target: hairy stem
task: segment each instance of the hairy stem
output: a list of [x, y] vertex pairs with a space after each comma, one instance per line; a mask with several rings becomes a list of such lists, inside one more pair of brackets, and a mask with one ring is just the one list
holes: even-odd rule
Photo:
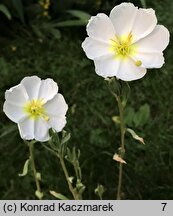
[[72, 194], [74, 199], [77, 200], [81, 199], [80, 198], [78, 194], [73, 187], [71, 182], [70, 181], [69, 175], [65, 164], [64, 159], [61, 155], [58, 155], [62, 168], [67, 182], [68, 184], [69, 189]]
[[35, 167], [34, 152], [34, 143], [36, 142], [30, 142], [32, 143], [28, 143], [29, 149], [30, 154], [31, 166], [35, 180], [36, 186], [38, 192], [41, 193], [41, 190], [39, 180], [37, 176], [36, 165]]
[[[120, 124], [121, 138], [120, 151], [123, 152], [124, 152], [125, 148], [124, 138], [125, 132], [124, 116], [124, 110], [121, 100], [120, 96], [118, 96], [116, 97], [118, 104], [119, 111], [120, 117]], [[121, 196], [122, 180], [123, 169], [123, 165], [121, 162], [119, 165], [119, 174], [118, 181], [117, 196], [117, 200], [121, 200]]]

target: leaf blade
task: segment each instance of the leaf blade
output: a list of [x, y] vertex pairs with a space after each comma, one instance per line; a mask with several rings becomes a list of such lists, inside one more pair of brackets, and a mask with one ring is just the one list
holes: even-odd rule
[[11, 13], [10, 12], [6, 6], [2, 4], [0, 4], [0, 10], [10, 21], [12, 18]]

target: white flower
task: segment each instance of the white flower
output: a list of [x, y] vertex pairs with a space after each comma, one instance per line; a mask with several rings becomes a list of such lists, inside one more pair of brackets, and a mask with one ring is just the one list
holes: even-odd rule
[[95, 68], [97, 74], [103, 77], [111, 77], [115, 76], [120, 79], [126, 81], [134, 80], [142, 78], [146, 73], [146, 68], [160, 68], [164, 63], [164, 59], [162, 51], [166, 48], [169, 42], [169, 32], [163, 25], [157, 25], [157, 19], [155, 15], [155, 11], [152, 9], [143, 9], [135, 7], [132, 3], [122, 3], [112, 9], [109, 17], [102, 13], [97, 14], [97, 16], [91, 17], [87, 26], [87, 30], [88, 36], [82, 44], [82, 46], [88, 58], [94, 60]]
[[26, 140], [30, 140], [34, 139], [40, 141], [45, 141], [49, 140], [49, 129], [52, 128], [58, 132], [62, 130], [66, 123], [66, 117], [65, 117], [68, 107], [62, 95], [58, 93], [58, 87], [56, 83], [51, 79], [42, 80], [38, 76], [33, 76], [29, 77], [25, 77], [19, 85], [15, 86], [5, 92], [5, 102], [3, 108], [3, 110], [8, 117], [13, 121], [18, 124], [19, 131], [22, 138]]

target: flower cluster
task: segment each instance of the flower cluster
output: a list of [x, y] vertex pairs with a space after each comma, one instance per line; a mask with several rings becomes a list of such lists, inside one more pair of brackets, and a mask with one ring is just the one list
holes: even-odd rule
[[[82, 46], [88, 58], [94, 60], [95, 68], [97, 74], [105, 78], [114, 76], [119, 79], [126, 81], [129, 81], [139, 79], [146, 74], [146, 68], [160, 68], [164, 63], [163, 51], [169, 43], [169, 32], [163, 25], [157, 25], [157, 19], [153, 9], [143, 9], [135, 7], [132, 3], [122, 3], [112, 9], [109, 17], [103, 13], [99, 13], [97, 16], [91, 17], [87, 26], [87, 30], [88, 36], [82, 44]], [[22, 138], [26, 140], [30, 140], [34, 139], [40, 141], [47, 141], [49, 138], [49, 129], [52, 128], [58, 132], [62, 130], [66, 123], [66, 117], [65, 117], [68, 107], [62, 95], [58, 93], [58, 85], [51, 79], [42, 80], [36, 76], [25, 77], [20, 84], [6, 91], [5, 96], [5, 101], [3, 109], [6, 115], [13, 121], [17, 123]], [[44, 8], [47, 10], [49, 8], [50, 0], [42, 1], [40, 2], [45, 2]]]
[[[117, 193], [117, 199], [121, 199], [122, 176], [123, 168], [122, 164], [127, 164], [124, 159], [125, 147], [125, 133], [129, 132], [134, 139], [144, 144], [143, 138], [139, 136], [131, 129], [126, 127], [124, 119], [124, 110], [128, 93], [128, 88], [124, 86], [124, 82], [117, 80], [130, 81], [140, 79], [146, 74], [148, 68], [160, 68], [164, 63], [163, 51], [167, 46], [169, 42], [169, 31], [162, 25], [158, 25], [154, 9], [143, 9], [135, 7], [132, 3], [122, 3], [111, 10], [109, 18], [106, 14], [100, 13], [90, 19], [87, 26], [87, 32], [88, 36], [81, 45], [88, 58], [94, 60], [95, 68], [97, 74], [105, 78], [113, 77], [117, 78], [108, 79], [110, 89], [117, 101], [119, 110], [118, 123], [120, 125], [121, 137], [120, 147], [113, 157], [114, 160], [120, 163]], [[49, 146], [43, 145], [46, 149], [52, 152], [59, 160], [65, 175], [66, 180], [73, 198], [77, 200], [82, 198], [85, 187], [82, 182], [81, 169], [79, 165], [80, 150], [76, 151], [75, 147], [71, 150], [65, 146], [71, 134], [62, 133], [62, 138], [55, 133], [62, 131], [66, 124], [66, 114], [68, 107], [64, 98], [58, 91], [58, 85], [50, 78], [43, 80], [36, 76], [30, 77], [26, 77], [17, 85], [11, 88], [5, 92], [5, 100], [3, 110], [10, 120], [17, 123], [22, 140], [31, 140], [28, 142], [30, 156], [25, 163], [23, 172], [20, 176], [26, 175], [28, 170], [28, 163], [31, 166], [35, 180], [37, 191], [36, 189], [35, 195], [42, 200], [43, 194], [40, 187], [41, 175], [36, 169], [34, 159], [34, 145], [35, 141], [45, 142], [49, 140]], [[38, 0], [43, 10], [43, 15], [47, 17], [51, 1], [49, 0]], [[64, 159], [66, 159], [73, 165], [75, 172], [76, 180], [72, 182], [73, 177], [69, 176]], [[105, 189], [101, 186], [94, 191], [102, 200], [102, 195]], [[68, 199], [63, 195], [54, 191], [49, 192], [58, 199]], [[54, 130], [50, 132], [52, 139], [50, 139], [49, 132], [50, 128]], [[15, 51], [15, 47], [11, 50]]]

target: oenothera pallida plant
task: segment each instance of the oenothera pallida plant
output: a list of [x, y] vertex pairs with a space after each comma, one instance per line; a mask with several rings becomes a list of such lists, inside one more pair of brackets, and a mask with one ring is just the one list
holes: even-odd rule
[[[66, 114], [68, 107], [62, 94], [58, 93], [58, 88], [57, 84], [51, 79], [42, 80], [36, 76], [32, 76], [30, 77], [26, 77], [21, 81], [19, 85], [13, 87], [5, 92], [5, 101], [3, 109], [5, 113], [13, 122], [17, 123], [19, 129], [20, 135], [24, 142], [28, 144], [30, 155], [29, 159], [25, 163], [22, 175], [23, 176], [27, 174], [28, 165], [30, 164], [33, 172], [37, 188], [35, 193], [38, 198], [42, 200], [43, 194], [40, 187], [41, 174], [38, 172], [36, 170], [34, 158], [34, 144], [37, 142], [42, 142], [49, 141], [49, 147], [44, 142], [43, 146], [56, 155], [59, 159], [62, 167], [70, 190], [74, 198], [75, 199], [79, 198], [78, 191], [73, 188], [72, 184], [69, 180], [68, 172], [64, 160], [65, 155], [72, 164], [72, 160], [77, 163], [79, 158], [79, 153], [78, 155], [74, 149], [73, 152], [73, 157], [70, 158], [71, 150], [66, 147], [66, 144], [71, 135], [63, 131], [61, 135], [56, 133], [59, 132], [63, 129], [66, 124]], [[81, 176], [79, 176], [77, 186], [82, 190], [84, 187], [81, 182]], [[64, 198], [61, 194], [57, 194], [53, 191], [51, 191], [52, 194], [58, 196], [56, 197]], [[80, 167], [73, 166], [77, 171], [77, 174], [80, 170]]]
[[119, 162], [119, 176], [117, 192], [117, 199], [121, 199], [122, 169], [123, 168], [125, 148], [124, 137], [126, 131], [130, 132], [132, 136], [142, 142], [144, 141], [134, 131], [125, 127], [124, 118], [124, 110], [129, 90], [128, 83], [123, 81], [130, 81], [142, 78], [146, 73], [148, 68], [160, 68], [164, 63], [163, 51], [167, 46], [169, 42], [169, 31], [162, 25], [157, 25], [157, 18], [153, 9], [143, 9], [136, 7], [130, 3], [123, 3], [114, 7], [108, 17], [106, 14], [100, 13], [90, 19], [87, 26], [87, 32], [88, 36], [82, 44], [82, 46], [88, 58], [94, 60], [95, 70], [98, 75], [104, 77], [108, 84], [110, 91], [115, 97], [118, 103], [121, 134], [121, 143], [118, 154], [117, 152], [113, 158]]

